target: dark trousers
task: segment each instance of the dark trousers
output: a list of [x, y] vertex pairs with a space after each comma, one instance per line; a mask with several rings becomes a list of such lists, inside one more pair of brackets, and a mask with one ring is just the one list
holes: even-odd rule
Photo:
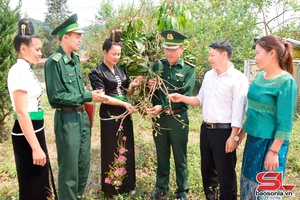
[[186, 125], [183, 129], [183, 124], [178, 121], [182, 120], [184, 124], [189, 124], [187, 112], [180, 113], [180, 118], [176, 119], [171, 115], [161, 114], [159, 119], [156, 120], [160, 125], [159, 133], [153, 132], [157, 155], [157, 162], [158, 162], [156, 178], [156, 188], [161, 192], [168, 192], [169, 188], [170, 162], [171, 150], [173, 151], [174, 160], [175, 164], [176, 180], [177, 187], [176, 194], [177, 198], [181, 197], [185, 197], [189, 189], [188, 181], [187, 160], [187, 146], [189, 129]]
[[86, 112], [64, 112], [56, 110], [54, 120], [54, 130], [56, 138], [56, 142], [58, 162], [58, 196], [60, 200], [76, 200], [78, 196], [82, 196], [84, 192], [88, 177], [90, 166], [90, 154], [91, 132], [90, 122], [88, 116]]
[[[229, 137], [231, 133], [231, 129], [208, 129], [202, 124], [201, 128], [200, 141], [201, 163], [201, 172], [202, 176], [205, 195], [208, 200], [214, 200], [218, 199], [223, 200], [237, 200], [237, 185], [235, 168], [236, 166], [236, 151], [229, 153], [225, 153], [225, 148], [226, 142]], [[221, 191], [219, 196], [218, 191]]]

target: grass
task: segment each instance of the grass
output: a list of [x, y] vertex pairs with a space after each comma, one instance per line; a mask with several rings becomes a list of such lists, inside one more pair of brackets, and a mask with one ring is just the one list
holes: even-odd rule
[[[125, 195], [119, 197], [119, 199], [148, 199], [150, 195], [155, 189], [156, 154], [153, 139], [151, 132], [151, 124], [149, 119], [144, 119], [138, 114], [133, 115], [134, 124], [136, 160], [137, 192], [132, 198]], [[201, 122], [201, 111], [199, 107], [194, 107], [189, 110], [190, 128], [188, 148], [188, 158], [189, 180], [190, 190], [189, 195], [189, 199], [204, 199], [200, 169], [199, 130]], [[10, 138], [0, 143], [0, 200], [18, 199], [18, 187], [12, 146]], [[86, 195], [88, 200], [99, 199], [106, 199], [100, 191], [100, 139], [100, 125], [98, 111], [95, 117], [95, 123], [92, 132], [91, 157], [91, 168], [88, 183], [86, 189]], [[300, 181], [299, 177], [300, 169], [300, 161], [299, 157], [300, 145], [300, 118], [295, 120], [294, 129], [288, 156], [287, 168], [284, 182], [287, 184], [295, 184], [298, 186], [294, 189], [295, 199], [300, 199], [300, 189], [299, 191]], [[55, 139], [53, 127], [53, 120], [54, 110], [52, 110], [46, 98], [46, 94], [42, 96], [42, 104], [45, 111], [45, 130], [49, 154], [56, 182], [57, 184], [57, 174], [58, 170], [57, 165]], [[171, 160], [170, 191], [165, 198], [169, 199], [175, 199], [174, 192], [176, 188], [174, 164], [172, 157]], [[243, 148], [237, 151], [238, 158], [237, 165], [237, 179], [239, 181]], [[8, 126], [12, 126], [13, 120], [8, 118]], [[99, 109], [99, 105], [97, 105], [97, 110]]]

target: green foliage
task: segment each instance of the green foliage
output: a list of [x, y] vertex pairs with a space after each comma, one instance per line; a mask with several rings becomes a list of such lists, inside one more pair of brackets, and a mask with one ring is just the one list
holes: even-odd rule
[[[254, 58], [254, 53], [252, 46], [254, 37], [262, 35], [263, 31], [259, 16], [263, 10], [267, 10], [274, 6], [274, 0], [268, 0], [260, 1], [246, 0], [242, 1], [238, 0], [231, 1], [227, 0], [191, 1], [192, 0], [178, 1], [165, 0], [158, 6], [154, 6], [143, 0], [138, 8], [128, 5], [122, 5], [117, 12], [115, 9], [111, 12], [109, 5], [102, 7], [101, 15], [102, 19], [98, 24], [90, 28], [92, 33], [85, 36], [84, 41], [87, 53], [92, 58], [87, 67], [96, 67], [101, 61], [101, 46], [106, 37], [108, 37], [112, 29], [117, 28], [121, 28], [123, 32], [123, 44], [122, 55], [118, 65], [124, 68], [130, 76], [143, 75], [149, 74], [151, 66], [158, 60], [162, 59], [164, 55], [161, 47], [162, 43], [162, 39], [159, 33], [163, 29], [171, 28], [179, 30], [188, 37], [185, 44], [186, 48], [182, 56], [186, 60], [196, 65], [197, 82], [194, 93], [197, 93], [202, 81], [205, 72], [211, 68], [208, 61], [208, 45], [216, 40], [223, 39], [229, 40], [233, 46], [233, 54], [231, 60], [237, 69], [243, 71], [244, 64], [244, 60]], [[293, 23], [286, 23], [278, 34], [282, 36], [287, 35], [295, 39], [299, 38], [299, 32], [297, 26], [298, 22], [294, 20]], [[285, 3], [286, 8], [293, 9], [296, 13], [299, 8], [294, 1], [284, 1], [280, 0], [281, 3]], [[136, 95], [144, 94], [144, 90]]]
[[[271, 17], [270, 12], [275, 4], [275, 0], [266, 0], [260, 1], [246, 0], [242, 1], [238, 0], [231, 1], [227, 0], [223, 1], [218, 0], [196, 1], [189, 0], [179, 1], [164, 0], [159, 6], [153, 6], [152, 1], [143, 0], [137, 9], [132, 5], [122, 5], [121, 7], [111, 9], [111, 3], [107, 1], [102, 2], [99, 12], [99, 23], [90, 28], [92, 33], [85, 36], [84, 41], [87, 53], [92, 58], [96, 57], [94, 67], [98, 65], [101, 60], [101, 44], [113, 28], [122, 28], [124, 37], [123, 40], [123, 50], [121, 59], [118, 64], [130, 70], [127, 71], [135, 71], [132, 75], [147, 73], [146, 69], [151, 63], [163, 58], [164, 55], [161, 49], [161, 39], [159, 32], [164, 29], [171, 28], [179, 30], [189, 37], [186, 44], [186, 49], [183, 55], [184, 59], [196, 65], [196, 69], [200, 82], [205, 72], [210, 69], [208, 59], [208, 45], [214, 41], [220, 39], [225, 39], [230, 41], [234, 48], [232, 61], [238, 69], [243, 70], [244, 60], [253, 58], [254, 53], [252, 46], [254, 37], [262, 35], [264, 30], [262, 26]], [[295, 39], [299, 38], [299, 32], [297, 26], [298, 22], [289, 18], [289, 21], [279, 25], [281, 32], [275, 32], [282, 36], [288, 35]], [[280, 5], [284, 5], [285, 10], [292, 10], [296, 13], [299, 9], [299, 4], [294, 0], [287, 1], [279, 0]], [[265, 18], [259, 17], [265, 12]], [[275, 28], [268, 25], [270, 29]]]
[[37, 27], [37, 33], [41, 38], [43, 46], [42, 47], [42, 57], [46, 58], [50, 56], [58, 47], [59, 46], [59, 42], [56, 38], [56, 36], [51, 35], [51, 31], [54, 30], [48, 27], [49, 26], [44, 27], [34, 26]]
[[128, 23], [121, 24], [123, 32], [122, 38], [123, 46], [122, 56], [118, 64], [121, 67], [123, 67], [129, 76], [147, 75], [152, 68], [154, 61], [155, 61], [162, 56], [162, 51], [157, 48], [157, 47], [161, 42], [156, 31], [146, 32], [143, 31], [145, 25], [143, 20], [138, 19], [134, 19]]
[[[123, 45], [123, 49], [122, 56], [118, 64], [125, 69], [129, 76], [145, 75], [150, 74], [151, 77], [156, 75], [152, 73], [152, 67], [155, 62], [163, 57], [164, 55], [161, 49], [162, 41], [159, 32], [165, 29], [184, 29], [192, 24], [192, 19], [190, 13], [181, 1], [181, 3], [174, 2], [168, 3], [170, 2], [165, 1], [163, 5], [157, 7], [154, 12], [151, 16], [151, 18], [144, 18], [136, 17], [132, 18], [128, 23], [124, 22], [120, 24], [123, 31], [123, 36], [122, 36], [124, 47]], [[143, 9], [143, 4], [140, 9], [136, 12], [134, 16], [138, 16], [144, 13], [150, 13]], [[156, 20], [157, 22], [157, 29], [149, 29], [148, 24]], [[194, 56], [190, 55], [190, 59]]]
[[67, 6], [67, 0], [46, 0], [46, 3], [48, 11], [49, 12], [45, 13], [45, 17], [44, 26], [35, 26], [39, 28], [37, 28], [37, 32], [41, 37], [43, 45], [42, 52], [42, 57], [48, 57], [58, 48], [59, 44], [58, 39], [57, 41], [56, 36], [52, 36], [51, 33], [53, 29], [54, 29], [68, 17], [71, 12], [69, 10]]
[[[207, 59], [208, 57], [208, 45], [216, 40], [223, 39], [230, 41], [234, 48], [233, 55], [231, 59], [238, 69], [242, 68], [244, 59], [249, 59], [252, 55], [253, 52], [251, 48], [252, 47], [253, 39], [259, 30], [256, 26], [256, 17], [253, 11], [254, 8], [253, 1], [228, 1], [210, 0], [209, 2], [205, 1], [199, 1], [196, 3], [191, 2], [187, 5], [193, 14], [194, 22], [193, 30], [190, 36], [194, 38], [191, 47], [197, 56], [197, 58], [195, 62], [196, 66], [201, 66], [202, 70], [206, 71], [210, 69], [210, 66]], [[202, 77], [203, 73], [198, 75]]]
[[46, 0], [46, 3], [48, 11], [49, 12], [45, 13], [45, 24], [52, 28], [52, 29], [56, 27], [65, 20], [67, 19], [67, 18], [71, 13], [69, 10], [68, 6], [67, 8], [67, 0]]
[[98, 20], [101, 24], [103, 23], [107, 29], [108, 28], [109, 28], [111, 24], [111, 23], [116, 17], [116, 11], [113, 6], [110, 0], [105, 0], [101, 2], [100, 6], [97, 10], [98, 12], [96, 16], [95, 15], [96, 20]]
[[0, 3], [0, 41], [1, 45], [0, 62], [0, 93], [1, 98], [0, 99], [0, 139], [2, 136], [2, 131], [4, 130], [5, 120], [10, 114], [12, 109], [8, 90], [7, 85], [7, 80], [8, 72], [11, 66], [15, 63], [16, 59], [16, 54], [13, 48], [13, 38], [16, 33], [17, 27], [17, 23], [20, 18], [20, 4], [18, 4], [16, 8], [12, 9], [9, 6], [9, 0], [2, 0]]
[[299, 144], [300, 138], [300, 134], [299, 136], [300, 130], [300, 116], [298, 113], [297, 115], [294, 122], [292, 135], [291, 144], [291, 149], [292, 149], [289, 153], [288, 160], [290, 169], [297, 174], [299, 174], [300, 172], [300, 162], [298, 154], [300, 150], [300, 142]]
[[158, 31], [161, 31], [167, 29], [171, 29], [178, 30], [182, 29], [183, 30], [193, 26], [193, 20], [191, 12], [187, 8], [184, 4], [188, 1], [175, 1], [165, 0], [162, 4], [161, 6], [157, 7], [153, 13], [152, 17], [157, 20], [157, 27]]

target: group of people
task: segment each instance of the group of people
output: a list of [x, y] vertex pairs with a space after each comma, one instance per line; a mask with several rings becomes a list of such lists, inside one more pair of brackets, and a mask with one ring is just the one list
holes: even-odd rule
[[[195, 69], [193, 65], [183, 60], [181, 56], [185, 49], [184, 44], [186, 36], [174, 30], [165, 30], [160, 34], [164, 38], [163, 47], [166, 58], [154, 64], [153, 71], [161, 71], [159, 78], [148, 80], [147, 85], [153, 93], [153, 107], [146, 110], [148, 114], [160, 127], [153, 129], [153, 136], [156, 148], [157, 158], [156, 185], [150, 199], [161, 199], [169, 190], [170, 159], [172, 150], [174, 158], [177, 188], [175, 192], [176, 198], [181, 200], [188, 199], [189, 186], [188, 182], [187, 151], [189, 129], [188, 106], [202, 106], [202, 120], [200, 135], [201, 172], [205, 195], [207, 200], [237, 200], [236, 159], [236, 149], [247, 133], [247, 139], [245, 144], [240, 188], [241, 198], [246, 200], [255, 199], [255, 190], [259, 184], [255, 176], [260, 172], [275, 171], [284, 173], [286, 166], [286, 157], [292, 130], [293, 118], [297, 101], [298, 87], [292, 76], [293, 70], [293, 57], [291, 44], [274, 35], [265, 36], [257, 40], [255, 46], [255, 57], [256, 65], [260, 70], [250, 85], [245, 75], [235, 68], [230, 60], [233, 49], [229, 41], [219, 40], [209, 44], [209, 61], [212, 69], [206, 73], [198, 94], [192, 97], [195, 81]], [[81, 35], [83, 31], [77, 23], [77, 15], [73, 14], [52, 31], [52, 35], [57, 35], [61, 45], [48, 59], [45, 64], [45, 80], [48, 100], [54, 111], [54, 129], [56, 141], [58, 165], [58, 188], [56, 192], [44, 135], [44, 114], [40, 99], [44, 89], [32, 71], [31, 65], [36, 64], [41, 56], [42, 41], [34, 32], [34, 27], [28, 19], [21, 19], [18, 23], [18, 33], [14, 40], [14, 45], [18, 55], [17, 63], [11, 67], [8, 76], [8, 86], [14, 111], [15, 123], [12, 130], [12, 139], [18, 177], [20, 200], [37, 200], [50, 199], [71, 200], [84, 199], [84, 191], [87, 183], [90, 165], [91, 128], [89, 117], [83, 105], [87, 102], [101, 102], [99, 114], [101, 122], [101, 189], [107, 197], [117, 198], [119, 194], [134, 195], [136, 186], [133, 124], [131, 116], [137, 110], [126, 100], [144, 80], [140, 75], [131, 81], [125, 71], [116, 65], [120, 59], [122, 47], [121, 41], [122, 31], [115, 28], [103, 44], [103, 62], [89, 73], [89, 77], [93, 91], [85, 91], [80, 70], [80, 61], [77, 52], [82, 42]], [[117, 170], [111, 175], [110, 170], [116, 166]]]

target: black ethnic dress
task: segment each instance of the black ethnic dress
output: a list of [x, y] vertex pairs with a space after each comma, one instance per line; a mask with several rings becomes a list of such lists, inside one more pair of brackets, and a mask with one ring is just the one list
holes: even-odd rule
[[[120, 119], [116, 121], [115, 117], [127, 113], [125, 107], [109, 105], [102, 103], [100, 107], [100, 115], [101, 121], [100, 125], [101, 139], [101, 188], [105, 195], [114, 195], [128, 193], [134, 190], [136, 181], [135, 170], [134, 140], [133, 133], [133, 125], [131, 115], [127, 115], [123, 121]], [[103, 62], [102, 64], [90, 72], [89, 77], [93, 90], [103, 90], [107, 96], [108, 95], [123, 101], [126, 101], [126, 93], [125, 89], [129, 88], [130, 81], [124, 70], [114, 65], [114, 74]]]

